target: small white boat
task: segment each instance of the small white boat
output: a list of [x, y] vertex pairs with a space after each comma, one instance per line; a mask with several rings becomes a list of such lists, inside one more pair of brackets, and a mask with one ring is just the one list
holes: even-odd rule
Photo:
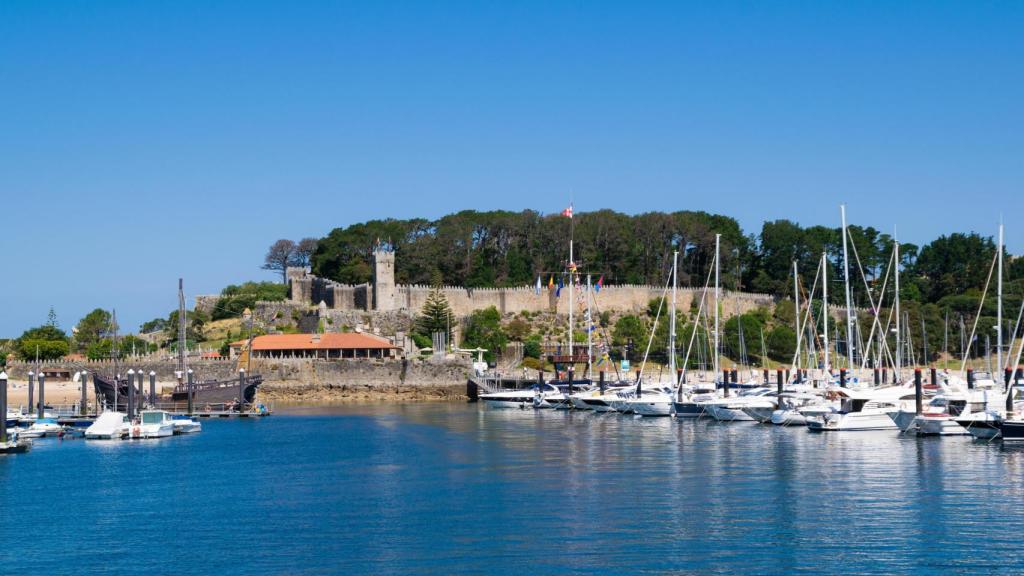
[[762, 387], [745, 391], [737, 396], [722, 398], [705, 403], [704, 407], [708, 414], [716, 420], [722, 422], [754, 422], [754, 418], [744, 411], [744, 408], [752, 408], [775, 409], [775, 399], [770, 397], [776, 393], [772, 388]]
[[85, 439], [121, 439], [125, 438], [129, 435], [131, 427], [130, 423], [126, 414], [120, 412], [110, 411], [102, 413], [85, 431]]
[[169, 412], [161, 410], [143, 410], [140, 415], [139, 421], [132, 426], [131, 433], [131, 438], [156, 438], [173, 436], [174, 431], [173, 418]]
[[202, 430], [202, 426], [200, 422], [186, 415], [172, 416], [173, 434], [177, 435], [197, 433]]
[[897, 430], [896, 424], [888, 414], [894, 411], [908, 392], [902, 385], [864, 390], [852, 390], [844, 388], [831, 388], [830, 393], [838, 396], [842, 404], [838, 411], [807, 418], [807, 427], [813, 431], [857, 431], [880, 430]]
[[537, 386], [535, 385], [529, 388], [511, 391], [507, 391], [483, 394], [479, 395], [479, 399], [489, 408], [521, 408], [532, 407], [536, 393]]
[[64, 429], [54, 418], [42, 418], [36, 420], [31, 426], [19, 432], [19, 436], [25, 438], [35, 438], [53, 435], [56, 435]]

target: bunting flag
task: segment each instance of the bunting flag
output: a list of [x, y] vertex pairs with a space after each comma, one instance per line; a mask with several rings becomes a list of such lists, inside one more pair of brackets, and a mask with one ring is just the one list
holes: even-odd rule
[[560, 278], [557, 286], [556, 293], [556, 298], [560, 297], [560, 293], [564, 286], [562, 278]]
[[573, 218], [573, 207], [571, 203], [566, 209], [561, 212], [561, 215], [567, 217], [571, 219]]
[[599, 293], [603, 286], [603, 275], [601, 275], [598, 280], [595, 286], [595, 292]]
[[542, 289], [542, 281], [541, 276], [538, 276], [536, 283], [535, 289], [535, 293], [540, 296]]
[[554, 288], [554, 282], [553, 275], [549, 277], [548, 288], [550, 289]]

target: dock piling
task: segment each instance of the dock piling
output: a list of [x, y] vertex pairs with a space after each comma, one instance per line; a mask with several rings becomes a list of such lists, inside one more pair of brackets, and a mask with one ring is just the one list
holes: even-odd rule
[[37, 417], [40, 418], [45, 418], [44, 410], [45, 404], [45, 376], [41, 371], [38, 375], [39, 396], [38, 400]]
[[974, 389], [974, 374], [973, 369], [969, 368], [966, 370], [967, 384], [968, 389]]
[[187, 383], [186, 387], [187, 395], [187, 411], [190, 416], [194, 413], [194, 397], [193, 399], [194, 392], [193, 388], [194, 382], [194, 374], [192, 369], [188, 369], [187, 374]]
[[244, 401], [245, 369], [239, 369], [238, 399], [238, 412], [241, 413], [243, 409]]
[[839, 373], [839, 379], [840, 387], [845, 387], [846, 385], [846, 369], [844, 368], [840, 368]]
[[156, 407], [156, 372], [151, 370], [149, 373], [149, 389], [150, 405]]
[[915, 410], [917, 415], [922, 415], [922, 373], [920, 368], [915, 368], [914, 374], [915, 394]]
[[781, 396], [783, 392], [784, 382], [784, 373], [782, 369], [777, 369], [777, 385], [778, 403], [777, 405], [778, 409], [782, 409], [782, 401]]
[[6, 423], [7, 405], [7, 393], [8, 377], [5, 371], [0, 372], [0, 414], [4, 414], [4, 421], [2, 426], [0, 426], [0, 443], [3, 443], [7, 442], [7, 427]]
[[1006, 419], [1008, 420], [1013, 418], [1014, 407], [1013, 404], [1013, 389], [1011, 385], [1011, 370], [1007, 367], [1004, 371], [1004, 383], [1006, 394]]
[[79, 416], [87, 416], [87, 394], [88, 372], [84, 370], [80, 372], [80, 399]]
[[605, 375], [605, 371], [599, 371], [599, 385], [600, 395], [604, 395], [606, 390]]
[[35, 408], [34, 399], [35, 373], [31, 369], [28, 373], [28, 386], [27, 395], [28, 411], [31, 413]]
[[135, 407], [134, 405], [135, 401], [135, 370], [130, 368], [127, 373], [128, 395], [127, 400], [126, 413], [129, 420], [133, 420]]

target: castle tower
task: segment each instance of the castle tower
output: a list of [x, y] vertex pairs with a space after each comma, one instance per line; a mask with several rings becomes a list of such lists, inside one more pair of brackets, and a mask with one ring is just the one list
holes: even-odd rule
[[394, 249], [390, 245], [379, 243], [373, 250], [373, 310], [393, 310], [397, 308], [394, 268], [395, 260]]

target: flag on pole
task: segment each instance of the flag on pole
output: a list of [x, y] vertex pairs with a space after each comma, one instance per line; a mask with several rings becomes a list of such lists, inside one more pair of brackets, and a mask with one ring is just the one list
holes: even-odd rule
[[603, 286], [603, 275], [601, 275], [598, 280], [595, 286], [595, 293], [599, 293]]
[[564, 286], [564, 284], [562, 278], [560, 277], [556, 291], [556, 298], [560, 296], [560, 292]]
[[548, 288], [550, 289], [554, 288], [554, 282], [553, 275], [549, 277]]
[[569, 218], [573, 218], [573, 207], [571, 203], [566, 209], [561, 212], [561, 215]]
[[541, 276], [538, 276], [536, 283], [535, 289], [535, 293], [538, 295], [542, 294], [541, 293], [542, 287], [542, 281]]

